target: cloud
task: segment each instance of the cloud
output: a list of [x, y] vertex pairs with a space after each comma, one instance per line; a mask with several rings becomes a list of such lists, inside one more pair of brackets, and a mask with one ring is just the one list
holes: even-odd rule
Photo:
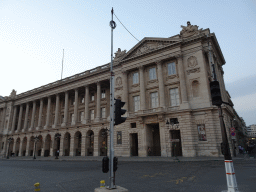
[[254, 112], [256, 116], [256, 100], [255, 102], [256, 97], [256, 93], [252, 93], [254, 94], [251, 94], [243, 96], [237, 97], [233, 99], [232, 100], [234, 104], [235, 109], [239, 112], [243, 112], [247, 111], [247, 112], [251, 111], [255, 111]]

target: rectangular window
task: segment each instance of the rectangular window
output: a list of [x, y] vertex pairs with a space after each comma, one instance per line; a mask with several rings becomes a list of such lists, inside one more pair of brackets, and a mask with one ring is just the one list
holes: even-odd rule
[[74, 122], [74, 113], [72, 113], [71, 116], [71, 122]]
[[90, 113], [91, 120], [94, 120], [94, 110], [91, 110]]
[[176, 74], [176, 69], [174, 61], [173, 63], [169, 63], [168, 66], [168, 75], [172, 75]]
[[170, 89], [170, 94], [171, 106], [178, 106], [180, 104], [179, 101], [179, 95], [178, 88], [173, 88], [175, 89]]
[[203, 124], [199, 124], [198, 126], [197, 124], [198, 131], [199, 141], [207, 141], [206, 136], [205, 125]]
[[80, 99], [80, 103], [84, 103], [84, 95], [82, 95]]
[[158, 92], [153, 92], [155, 93], [151, 93], [151, 108], [157, 108], [158, 106]]
[[156, 68], [150, 68], [149, 71], [149, 79], [151, 80], [156, 79]]
[[133, 74], [133, 84], [138, 84], [139, 83], [139, 79], [138, 72], [134, 73]]
[[75, 105], [75, 98], [73, 97], [71, 97], [71, 105]]
[[80, 112], [80, 121], [83, 121], [84, 117], [84, 112]]
[[102, 118], [106, 118], [106, 108], [101, 108], [101, 116]]
[[135, 112], [139, 110], [140, 110], [140, 96], [135, 96], [133, 97], [134, 105], [134, 110]]
[[94, 101], [94, 93], [92, 93], [91, 96], [91, 101]]
[[105, 98], [106, 97], [104, 88], [102, 91], [101, 89], [101, 98]]

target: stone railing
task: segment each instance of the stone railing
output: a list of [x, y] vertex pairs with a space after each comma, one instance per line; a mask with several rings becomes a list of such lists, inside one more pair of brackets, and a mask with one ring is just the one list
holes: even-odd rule
[[17, 97], [21, 97], [28, 94], [38, 91], [43, 89], [48, 88], [61, 83], [66, 82], [70, 80], [73, 80], [79, 77], [86, 76], [96, 72], [98, 72], [102, 70], [106, 69], [110, 67], [110, 64], [106, 64], [101, 66], [100, 66], [90, 70], [88, 70], [84, 72], [68, 77], [54, 82], [37, 88], [33, 89], [29, 91], [24, 92], [18, 95], [17, 96]]

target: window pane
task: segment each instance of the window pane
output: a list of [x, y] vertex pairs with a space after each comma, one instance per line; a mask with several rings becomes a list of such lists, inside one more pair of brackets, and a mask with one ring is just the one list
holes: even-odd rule
[[151, 80], [156, 79], [156, 69], [155, 68], [151, 68], [149, 71], [149, 79]]
[[134, 111], [136, 111], [140, 110], [140, 97], [139, 96], [135, 96], [134, 98], [133, 96], [134, 104]]
[[177, 73], [176, 72], [175, 63], [169, 63], [168, 66], [168, 75], [172, 75]]
[[133, 84], [138, 84], [138, 73], [134, 73], [133, 76]]
[[105, 118], [105, 114], [106, 108], [101, 108], [101, 117], [104, 118]]
[[175, 89], [170, 89], [170, 96], [171, 102], [171, 106], [178, 106], [179, 104], [179, 97], [178, 88], [173, 88]]
[[158, 107], [158, 93], [156, 92], [152, 93], [151, 94], [151, 107], [154, 108]]

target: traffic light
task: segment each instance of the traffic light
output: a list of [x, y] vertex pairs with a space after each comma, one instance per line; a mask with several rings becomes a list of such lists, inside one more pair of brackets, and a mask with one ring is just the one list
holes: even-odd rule
[[113, 161], [114, 167], [113, 165], [113, 170], [115, 173], [118, 167], [117, 166], [118, 162], [118, 158], [116, 157], [114, 157]]
[[126, 117], [120, 117], [126, 113], [126, 110], [125, 109], [121, 109], [125, 104], [125, 102], [123, 102], [119, 99], [115, 99], [115, 104], [114, 119], [114, 125], [118, 125], [126, 121]]
[[102, 161], [102, 169], [103, 173], [108, 173], [109, 169], [109, 158], [108, 157], [104, 157]]
[[221, 93], [219, 83], [218, 81], [214, 81], [210, 82], [210, 88], [212, 101], [212, 105], [220, 106], [222, 103]]

